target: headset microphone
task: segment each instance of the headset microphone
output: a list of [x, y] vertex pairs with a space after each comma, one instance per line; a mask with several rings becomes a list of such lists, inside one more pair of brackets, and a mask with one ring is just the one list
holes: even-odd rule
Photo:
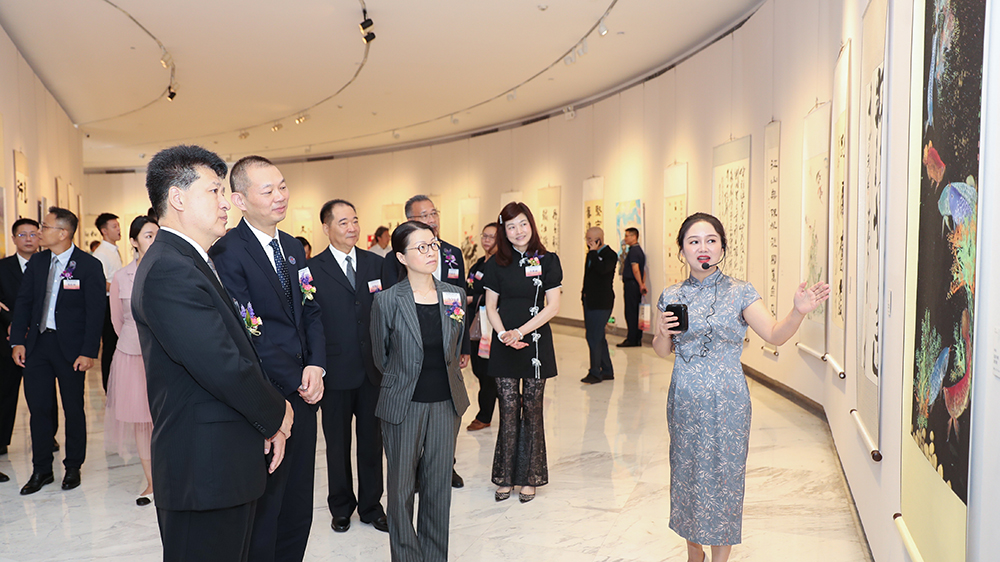
[[707, 270], [711, 268], [712, 267], [717, 266], [722, 263], [723, 259], [719, 261], [714, 264], [704, 263], [702, 263], [701, 266], [703, 270]]

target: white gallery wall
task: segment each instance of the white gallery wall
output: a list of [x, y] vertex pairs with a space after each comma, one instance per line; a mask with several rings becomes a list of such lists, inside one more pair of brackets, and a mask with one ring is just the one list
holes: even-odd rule
[[[859, 149], [862, 20], [867, 0], [767, 0], [743, 26], [661, 74], [591, 104], [578, 104], [572, 120], [559, 115], [527, 125], [442, 144], [322, 160], [278, 163], [291, 189], [290, 213], [308, 212], [310, 239], [317, 250], [325, 245], [317, 210], [328, 198], [347, 198], [357, 206], [363, 231], [370, 235], [383, 221], [383, 205], [400, 204], [417, 192], [432, 195], [442, 215], [441, 237], [458, 242], [460, 200], [479, 198], [479, 225], [495, 219], [504, 193], [518, 190], [529, 207], [536, 203], [538, 189], [561, 186], [560, 255], [565, 273], [562, 318], [582, 320], [579, 302], [583, 263], [583, 181], [598, 175], [604, 180], [607, 240], [613, 245], [614, 202], [641, 198], [645, 205], [645, 237], [641, 242], [647, 254], [654, 298], [665, 288], [664, 255], [677, 233], [664, 229], [664, 170], [676, 162], [688, 165], [688, 212], [712, 211], [712, 147], [751, 135], [748, 278], [763, 294], [765, 270], [764, 128], [773, 120], [780, 121], [780, 272], [778, 282], [778, 312], [787, 315], [801, 272], [803, 150], [804, 118], [833, 96], [835, 65], [843, 44], [850, 41], [850, 145], [848, 155], [848, 221], [846, 356], [838, 359], [848, 372], [842, 381], [828, 365], [800, 351], [789, 341], [776, 355], [762, 349], [763, 342], [751, 332], [743, 363], [823, 405], [875, 560], [885, 562], [910, 560], [892, 518], [900, 509], [902, 422], [901, 404], [910, 397], [904, 386], [904, 330], [913, 322], [905, 317], [905, 298], [907, 190], [911, 181], [909, 131], [913, 3], [888, 1], [886, 52], [886, 245], [884, 338], [878, 446], [884, 459], [875, 463], [849, 412], [857, 406], [858, 305], [857, 268]], [[977, 394], [970, 510], [969, 559], [989, 560], [990, 534], [984, 525], [996, 508], [976, 497], [979, 487], [995, 499], [1000, 491], [984, 474], [1000, 465], [997, 455], [983, 452], [994, 430], [983, 429], [995, 416], [979, 405], [985, 395]], [[122, 216], [124, 225], [147, 208], [141, 169], [127, 173], [88, 172], [85, 191], [88, 212], [111, 211]], [[586, 357], [577, 364], [560, 364], [564, 377], [584, 374]], [[798, 338], [822, 338], [822, 331], [807, 322]], [[623, 325], [620, 288], [614, 316]], [[979, 334], [996, 333], [995, 324], [978, 326]], [[983, 392], [998, 393], [996, 381]], [[585, 73], [585, 56], [575, 66]], [[964, 533], [950, 539], [962, 546]], [[989, 4], [996, 22], [996, 1]], [[599, 38], [589, 48], [600, 49]], [[231, 211], [231, 226], [239, 215]]]
[[23, 216], [35, 218], [37, 213], [37, 202], [45, 197], [49, 205], [56, 205], [56, 178], [68, 185], [72, 185], [79, 193], [84, 181], [82, 150], [82, 136], [65, 112], [33, 71], [4, 30], [0, 28], [0, 124], [0, 185], [3, 189], [2, 203], [6, 220], [3, 226], [4, 247], [10, 254], [14, 250], [9, 238], [9, 228], [16, 219], [14, 200], [15, 182], [14, 151], [24, 154], [28, 166], [27, 197], [27, 209], [21, 208]]

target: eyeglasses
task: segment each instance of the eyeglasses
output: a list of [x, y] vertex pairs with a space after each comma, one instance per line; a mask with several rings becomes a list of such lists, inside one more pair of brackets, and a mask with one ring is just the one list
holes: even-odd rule
[[15, 235], [17, 238], [22, 239], [34, 239], [38, 237], [40, 235], [36, 232], [26, 233], [22, 232]]
[[44, 223], [43, 222], [40, 226], [41, 230], [51, 229], [66, 230], [68, 230], [66, 228], [55, 226], [51, 226]]
[[406, 248], [407, 251], [415, 249], [421, 254], [426, 255], [432, 251], [437, 252], [440, 247], [440, 242], [436, 240], [429, 243], [422, 243], [414, 247]]
[[493, 234], [486, 234], [484, 233], [480, 235], [482, 239], [495, 239], [497, 235]]
[[438, 210], [434, 209], [433, 210], [417, 215], [408, 216], [407, 218], [413, 220], [425, 220], [431, 218], [437, 219], [439, 216]]

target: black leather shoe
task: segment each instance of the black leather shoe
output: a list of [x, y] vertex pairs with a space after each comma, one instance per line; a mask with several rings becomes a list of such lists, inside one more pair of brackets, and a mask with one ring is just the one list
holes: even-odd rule
[[0, 482], [6, 482], [10, 480], [9, 476], [8, 476], [0, 471]]
[[387, 516], [383, 515], [371, 521], [362, 521], [365, 523], [372, 525], [376, 529], [382, 532], [388, 533], [389, 529], [387, 521]]
[[460, 475], [459, 476], [453, 467], [452, 479], [451, 484], [453, 488], [464, 488], [464, 481]]
[[6, 455], [8, 452], [8, 446], [5, 445], [5, 446], [0, 447], [0, 455]]
[[51, 472], [46, 474], [34, 473], [31, 476], [28, 482], [21, 488], [20, 493], [22, 495], [27, 495], [32, 494], [40, 490], [43, 486], [54, 482], [54, 477]]
[[58, 442], [54, 439], [53, 438], [53, 443], [52, 452], [59, 452], [60, 450], [60, 446]]
[[615, 347], [621, 348], [636, 347], [640, 347], [642, 343], [636, 342], [631, 342], [626, 340], [616, 345], [618, 346]]
[[80, 468], [67, 468], [61, 486], [63, 490], [69, 490], [78, 487], [81, 483]]
[[341, 533], [345, 532], [349, 530], [351, 521], [350, 517], [340, 516], [334, 516], [332, 520], [331, 527], [335, 532]]
[[614, 380], [614, 378], [615, 378], [613, 374], [602, 374], [601, 377], [602, 380]]
[[596, 384], [602, 382], [603, 379], [589, 374], [587, 376], [581, 379], [581, 382], [588, 384]]

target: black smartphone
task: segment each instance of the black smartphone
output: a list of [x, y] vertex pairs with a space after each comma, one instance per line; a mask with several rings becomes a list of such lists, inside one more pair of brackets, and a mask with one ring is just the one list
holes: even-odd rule
[[679, 325], [672, 329], [679, 331], [687, 331], [689, 326], [688, 317], [688, 310], [686, 304], [676, 304], [666, 304], [663, 309], [660, 310], [663, 312], [669, 312], [673, 313], [679, 322]]

